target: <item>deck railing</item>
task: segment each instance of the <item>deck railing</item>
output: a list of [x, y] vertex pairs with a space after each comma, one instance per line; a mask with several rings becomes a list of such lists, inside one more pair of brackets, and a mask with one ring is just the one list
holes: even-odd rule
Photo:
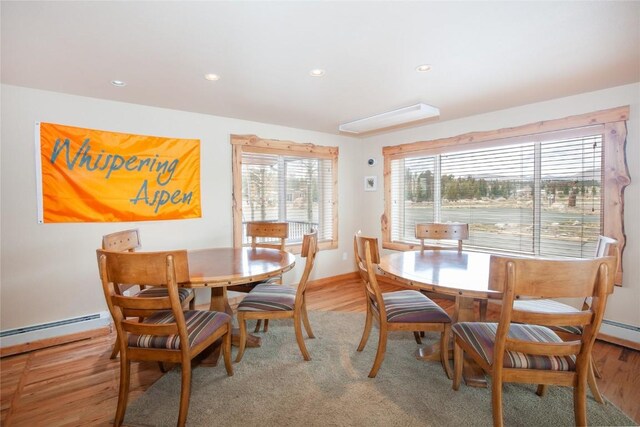
[[[286, 221], [289, 225], [289, 230], [287, 242], [290, 243], [302, 242], [303, 236], [305, 233], [313, 229], [317, 230], [319, 224], [314, 222], [296, 221]], [[250, 242], [246, 235], [246, 226], [247, 222], [243, 222], [243, 244], [251, 243]], [[266, 222], [282, 222], [274, 220], [272, 221], [263, 221]]]

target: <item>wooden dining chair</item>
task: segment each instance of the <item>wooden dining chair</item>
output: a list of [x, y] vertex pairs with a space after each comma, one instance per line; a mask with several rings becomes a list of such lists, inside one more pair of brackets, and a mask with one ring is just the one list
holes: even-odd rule
[[[581, 310], [588, 310], [591, 304], [591, 297], [588, 297], [583, 300], [581, 309], [579, 310], [572, 306], [552, 299], [522, 299], [514, 302], [514, 308], [521, 311], [555, 313], [559, 314], [577, 312]], [[612, 256], [618, 259], [618, 255], [617, 240], [604, 236], [599, 236], [596, 246], [595, 258]], [[597, 402], [603, 404], [605, 401], [601, 394], [597, 385], [596, 377], [601, 378], [601, 375], [592, 357], [588, 374], [588, 379], [589, 387], [594, 398]], [[583, 332], [583, 327], [579, 326], [564, 325], [550, 327], [564, 339], [573, 340], [578, 339]], [[545, 390], [544, 387], [540, 391], [543, 395]]]
[[[138, 229], [129, 229], [105, 235], [102, 238], [102, 249], [119, 252], [134, 252], [141, 247], [140, 233]], [[116, 287], [116, 291], [120, 296], [128, 289], [137, 286], [139, 290], [132, 295], [138, 297], [156, 297], [169, 296], [166, 288], [155, 286], [148, 286], [137, 284], [130, 285], [121, 285]], [[195, 307], [195, 294], [192, 289], [180, 288], [179, 293], [180, 300], [183, 305], [188, 304], [188, 308], [192, 311]], [[110, 358], [115, 359], [119, 352], [118, 341], [116, 339]]]
[[[250, 240], [251, 248], [270, 248], [285, 251], [286, 243], [289, 231], [289, 226], [288, 222], [253, 221], [246, 223], [246, 235]], [[264, 281], [253, 282], [245, 284], [229, 287], [228, 290], [239, 292], [248, 293], [256, 286], [263, 283], [282, 284], [282, 274]], [[262, 320], [258, 318], [256, 324], [254, 332], [259, 332]], [[268, 319], [264, 320], [264, 332], [268, 331]]]
[[[445, 241], [457, 241], [457, 251], [461, 252], [463, 248], [463, 241], [469, 239], [469, 225], [466, 223], [417, 223], [415, 229], [415, 237], [420, 240], [422, 253], [425, 249], [432, 250], [452, 249], [456, 246], [449, 246], [439, 243]], [[478, 299], [480, 320], [486, 320], [488, 301], [485, 299]], [[425, 245], [425, 240], [431, 241]], [[439, 244], [433, 244], [434, 240]]]
[[437, 331], [441, 333], [440, 342], [441, 363], [447, 376], [451, 378], [451, 369], [448, 359], [448, 348], [451, 320], [445, 311], [429, 298], [418, 291], [406, 290], [382, 293], [378, 284], [376, 274], [376, 267], [380, 260], [379, 255], [377, 238], [367, 237], [356, 234], [354, 238], [354, 247], [355, 257], [359, 273], [364, 286], [367, 307], [364, 331], [360, 342], [357, 351], [361, 351], [366, 347], [374, 319], [379, 329], [379, 337], [378, 346], [374, 362], [368, 376], [374, 379], [385, 357], [388, 332], [393, 331]]
[[288, 222], [266, 222], [259, 221], [255, 222], [247, 222], [246, 227], [246, 234], [250, 239], [252, 248], [261, 247], [278, 249], [284, 251], [286, 239], [288, 238], [289, 226]]
[[306, 305], [306, 289], [309, 277], [314, 265], [317, 248], [317, 231], [313, 232], [304, 235], [301, 250], [301, 257], [306, 259], [304, 271], [297, 287], [265, 283], [256, 286], [240, 303], [237, 310], [237, 317], [240, 328], [240, 339], [239, 348], [236, 358], [236, 362], [240, 362], [245, 350], [247, 335], [246, 320], [251, 319], [273, 319], [292, 318], [297, 342], [305, 361], [312, 359], [305, 345], [302, 333], [303, 323], [309, 338], [315, 338], [310, 325]]
[[[430, 249], [443, 249], [448, 248], [440, 243], [444, 240], [457, 241], [457, 248], [460, 253], [462, 251], [463, 241], [469, 239], [469, 226], [465, 223], [417, 223], [415, 230], [415, 237], [421, 242], [421, 250]], [[438, 241], [438, 245], [428, 244], [425, 245], [425, 240], [434, 240]]]
[[[155, 361], [181, 364], [182, 374], [178, 426], [184, 426], [187, 418], [191, 383], [191, 360], [211, 346], [215, 341], [222, 339], [222, 347], [227, 375], [233, 375], [231, 360], [231, 317], [223, 312], [188, 310], [184, 311], [180, 301], [178, 284], [189, 280], [188, 260], [186, 251], [151, 252], [144, 253], [114, 252], [97, 249], [100, 276], [106, 301], [115, 324], [121, 353], [120, 360], [120, 376], [118, 400], [114, 426], [120, 426], [123, 421], [127, 404], [130, 381], [131, 361]], [[143, 298], [121, 295], [116, 290], [118, 286], [133, 284], [166, 286], [167, 296]], [[146, 313], [152, 309], [156, 313], [145, 318], [142, 322], [128, 318], [129, 313]]]
[[[539, 384], [552, 384], [573, 387], [575, 425], [587, 425], [586, 394], [592, 347], [601, 324], [608, 295], [612, 293], [617, 261], [616, 257], [606, 257], [587, 260], [559, 260], [516, 258], [492, 256], [490, 266], [489, 288], [503, 293], [499, 323], [475, 322], [460, 322], [453, 325], [454, 341], [454, 370], [453, 389], [458, 390], [461, 381], [464, 352], [472, 357], [492, 378], [492, 406], [494, 426], [502, 426], [502, 386], [504, 382]], [[592, 298], [592, 305], [587, 309], [569, 313], [532, 312], [516, 310], [513, 303], [517, 298], [541, 296], [556, 298]], [[549, 326], [571, 325], [583, 327], [583, 332], [577, 340], [563, 341]], [[538, 386], [538, 395], [543, 387]]]

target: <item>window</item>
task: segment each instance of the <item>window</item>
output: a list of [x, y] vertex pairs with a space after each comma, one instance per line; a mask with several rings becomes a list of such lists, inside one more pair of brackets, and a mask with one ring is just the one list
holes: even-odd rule
[[406, 249], [418, 244], [415, 234], [415, 224], [422, 222], [464, 222], [470, 225], [470, 238], [464, 247], [480, 250], [552, 257], [556, 256], [581, 258], [593, 256], [598, 235], [603, 234], [619, 239], [621, 251], [625, 243], [622, 227], [622, 191], [629, 179], [624, 160], [625, 122], [628, 112], [627, 107], [586, 115], [492, 132], [476, 133], [453, 138], [384, 148], [385, 162], [385, 217], [383, 223], [383, 244], [385, 248]]
[[303, 234], [311, 228], [318, 230], [319, 248], [337, 248], [337, 165], [338, 147], [326, 147], [273, 140], [264, 140], [254, 136], [231, 135], [233, 149], [234, 197], [234, 245], [239, 246], [249, 243], [246, 237], [245, 226], [247, 221], [289, 222], [289, 236], [287, 243], [293, 250], [301, 244]]

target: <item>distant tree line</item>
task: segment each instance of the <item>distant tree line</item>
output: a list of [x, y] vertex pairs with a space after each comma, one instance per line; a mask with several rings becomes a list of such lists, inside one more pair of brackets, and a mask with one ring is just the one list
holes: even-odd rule
[[[519, 180], [476, 178], [470, 175], [466, 177], [456, 177], [450, 174], [441, 176], [441, 196], [450, 201], [487, 198], [492, 199], [517, 197], [517, 190], [531, 190], [535, 187], [532, 180], [523, 181]], [[405, 200], [410, 200], [414, 202], [433, 201], [434, 194], [434, 177], [432, 171], [414, 172], [407, 170], [405, 174]], [[548, 180], [542, 182], [541, 186], [547, 195], [555, 196], [572, 194], [591, 195], [595, 196], [599, 192], [600, 182], [593, 180], [576, 181], [572, 180]]]

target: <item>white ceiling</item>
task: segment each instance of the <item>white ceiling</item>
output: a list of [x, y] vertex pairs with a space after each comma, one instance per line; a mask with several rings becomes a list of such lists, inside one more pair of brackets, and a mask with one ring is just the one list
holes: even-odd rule
[[[441, 108], [441, 121], [640, 81], [640, 2], [569, 1], [545, 2], [324, 2], [316, 1], [278, 2], [1, 2], [1, 79], [3, 83], [80, 95], [336, 133], [339, 123], [422, 102]], [[326, 77], [316, 79], [308, 74], [313, 67], [326, 69]], [[432, 64], [432, 71], [418, 74], [414, 69], [421, 64]], [[222, 76], [214, 83], [202, 78], [209, 71]], [[118, 89], [109, 83], [114, 79], [126, 80], [128, 86]]]

